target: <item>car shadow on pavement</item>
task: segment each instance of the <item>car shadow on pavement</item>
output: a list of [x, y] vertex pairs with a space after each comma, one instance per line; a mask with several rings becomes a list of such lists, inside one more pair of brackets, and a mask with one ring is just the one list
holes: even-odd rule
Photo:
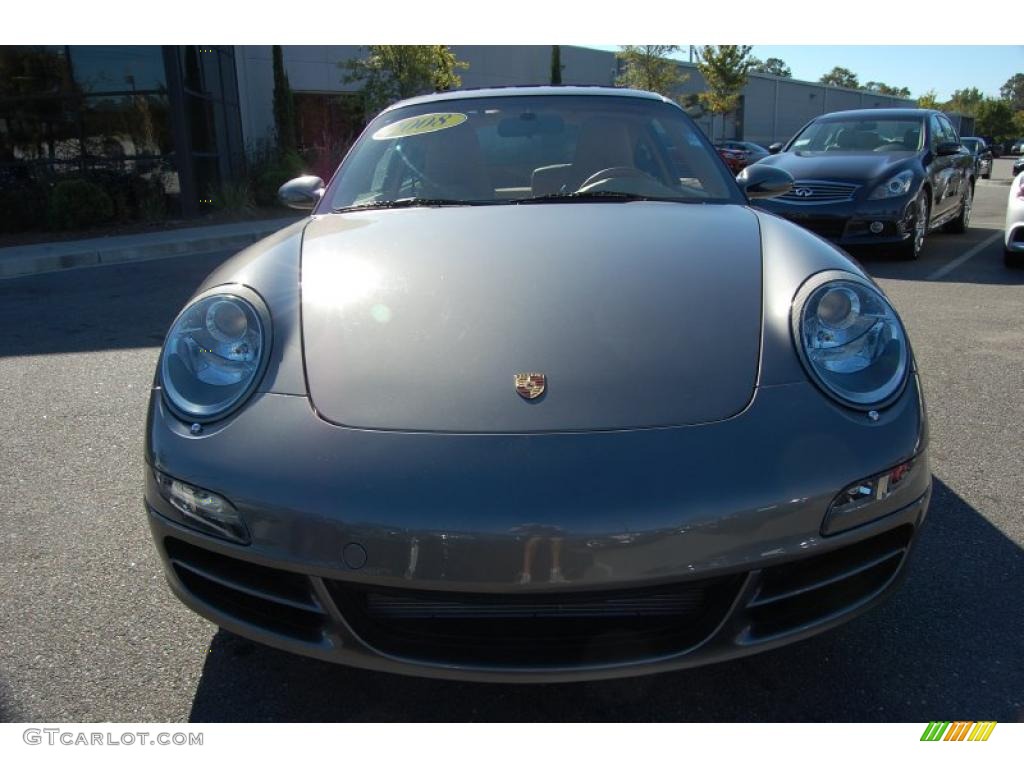
[[218, 253], [73, 270], [0, 280], [0, 357], [80, 352], [160, 346], [172, 321], [207, 274], [232, 254]]
[[[1004, 262], [1003, 229], [989, 226], [971, 228], [967, 235], [955, 235], [936, 232], [929, 235], [920, 258], [912, 261], [902, 259], [884, 247], [861, 247], [848, 249], [846, 253], [874, 278], [914, 281], [930, 280], [988, 285], [1024, 285], [1024, 269], [1008, 267]], [[962, 256], [990, 240], [988, 244], [965, 262], [961, 262], [943, 274], [938, 274]]]
[[909, 565], [910, 571], [903, 588], [887, 602], [849, 624], [796, 645], [736, 661], [672, 673], [606, 682], [533, 685], [496, 685], [432, 680], [364, 671], [298, 657], [220, 631], [213, 637], [191, 711], [191, 721], [836, 721], [1024, 720], [1024, 619], [1024, 551], [936, 477], [930, 515]]

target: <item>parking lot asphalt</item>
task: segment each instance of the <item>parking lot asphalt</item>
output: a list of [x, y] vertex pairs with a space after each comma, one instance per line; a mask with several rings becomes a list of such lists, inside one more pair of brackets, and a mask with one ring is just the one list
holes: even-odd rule
[[1024, 478], [1024, 271], [1004, 268], [1000, 238], [1008, 186], [998, 174], [978, 185], [973, 225], [966, 235], [931, 234], [920, 262], [896, 262], [881, 254], [854, 253], [892, 298], [905, 320], [922, 373], [931, 421], [931, 456], [936, 485], [931, 510], [903, 589], [880, 607], [841, 628], [787, 648], [699, 669], [612, 682], [519, 686], [443, 682], [360, 671], [292, 656], [230, 636], [183, 607], [168, 592], [142, 511], [142, 446], [146, 400], [164, 331], [192, 290], [228, 253], [93, 268], [0, 281], [0, 718], [8, 721], [433, 720], [845, 721], [1024, 720]]

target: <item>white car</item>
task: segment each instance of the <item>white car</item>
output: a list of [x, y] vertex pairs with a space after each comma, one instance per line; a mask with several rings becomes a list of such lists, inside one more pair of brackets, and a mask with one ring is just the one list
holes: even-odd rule
[[1024, 266], [1024, 172], [1016, 175], [1010, 186], [1005, 224], [1004, 244], [1005, 252], [1005, 262], [1007, 266]]

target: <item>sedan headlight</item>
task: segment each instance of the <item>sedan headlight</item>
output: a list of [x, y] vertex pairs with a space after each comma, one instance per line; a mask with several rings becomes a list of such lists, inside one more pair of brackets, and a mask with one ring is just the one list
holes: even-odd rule
[[908, 170], [899, 173], [895, 175], [882, 184], [875, 188], [871, 194], [869, 199], [882, 199], [906, 195], [910, 190], [913, 180], [913, 173]]
[[241, 287], [230, 286], [206, 293], [189, 304], [174, 321], [166, 339], [160, 362], [160, 379], [167, 403], [178, 416], [191, 421], [208, 422], [225, 416], [243, 403], [257, 383], [265, 367], [269, 349], [269, 314], [257, 294]]
[[846, 406], [867, 410], [887, 405], [900, 394], [907, 378], [910, 354], [905, 334], [898, 316], [883, 295], [874, 287], [851, 276], [847, 279], [840, 273], [830, 273], [838, 279], [814, 280], [799, 292], [793, 308], [793, 329], [798, 353], [812, 378], [830, 395]]

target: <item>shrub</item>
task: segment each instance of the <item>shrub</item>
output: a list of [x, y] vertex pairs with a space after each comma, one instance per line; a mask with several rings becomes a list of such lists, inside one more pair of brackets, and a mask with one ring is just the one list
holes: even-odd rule
[[304, 163], [297, 153], [292, 152], [279, 156], [269, 154], [253, 158], [250, 162], [250, 175], [255, 202], [261, 206], [272, 206], [278, 204], [277, 193], [280, 186], [289, 180], [303, 173]]
[[278, 204], [277, 193], [281, 185], [293, 178], [291, 174], [279, 168], [267, 168], [256, 177], [254, 189], [254, 196], [257, 203], [262, 206], [272, 206]]
[[98, 185], [83, 179], [73, 179], [60, 182], [55, 186], [49, 202], [49, 225], [57, 229], [79, 229], [108, 221], [114, 216], [115, 210], [114, 204], [109, 194]]
[[0, 190], [0, 233], [17, 233], [46, 227], [49, 192], [49, 188], [43, 183], [28, 181]]
[[87, 180], [97, 185], [105, 191], [112, 201], [114, 209], [113, 218], [120, 222], [136, 220], [151, 221], [162, 219], [166, 212], [166, 203], [163, 185], [158, 174], [148, 177], [139, 174], [101, 169], [91, 169], [87, 175]]
[[255, 208], [253, 192], [249, 182], [245, 179], [237, 181], [229, 181], [222, 183], [219, 189], [211, 195], [215, 207], [222, 210], [249, 213]]

